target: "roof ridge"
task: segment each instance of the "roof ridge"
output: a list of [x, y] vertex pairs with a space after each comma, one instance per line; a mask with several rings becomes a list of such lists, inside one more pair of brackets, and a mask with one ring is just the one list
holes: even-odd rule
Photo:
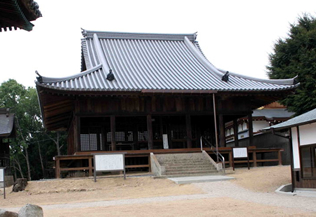
[[120, 32], [100, 31], [83, 30], [82, 33], [85, 38], [93, 38], [93, 34], [97, 34], [97, 36], [101, 39], [134, 39], [161, 40], [174, 40], [183, 41], [185, 37], [188, 37], [190, 41], [195, 41], [197, 36], [197, 33], [178, 34], [174, 33], [146, 33], [126, 32]]
[[222, 80], [222, 78], [224, 74], [220, 71], [210, 62], [206, 59], [202, 52], [201, 52], [191, 43], [187, 37], [186, 36], [184, 41], [186, 45], [188, 48], [192, 53], [200, 62], [204, 66], [209, 70], [213, 72], [215, 76]]

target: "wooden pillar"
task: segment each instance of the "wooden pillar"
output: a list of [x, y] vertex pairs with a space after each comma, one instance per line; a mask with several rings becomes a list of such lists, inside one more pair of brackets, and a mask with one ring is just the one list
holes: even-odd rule
[[191, 117], [188, 113], [186, 116], [186, 125], [187, 141], [187, 148], [192, 148], [192, 134], [191, 121]]
[[116, 122], [115, 117], [113, 114], [110, 118], [110, 123], [111, 127], [110, 125], [111, 131], [111, 147], [112, 151], [115, 151], [116, 149], [116, 140], [115, 136], [116, 126]]
[[248, 124], [249, 140], [249, 146], [252, 146], [253, 144], [253, 125], [252, 118], [252, 114], [250, 114], [252, 113], [248, 114]]
[[138, 125], [135, 125], [133, 129], [133, 144], [134, 142], [133, 149], [139, 150], [137, 149], [139, 149], [138, 140]]
[[229, 157], [228, 155], [229, 161], [229, 167], [233, 167], [233, 159], [232, 148], [230, 152], [229, 153]]
[[59, 158], [57, 158], [55, 159], [56, 163], [55, 167], [57, 168], [55, 168], [56, 178], [60, 178], [60, 162]]
[[280, 149], [278, 152], [278, 159], [279, 161], [278, 160], [279, 165], [282, 165], [282, 152]]
[[101, 131], [102, 142], [101, 146], [101, 150], [105, 151], [106, 149], [107, 138], [107, 134], [104, 126], [102, 126]]
[[224, 119], [222, 114], [219, 114], [219, 129], [220, 143], [220, 147], [225, 147], [226, 145], [225, 130], [225, 126]]
[[[257, 154], [255, 150], [253, 152], [253, 166], [256, 167], [257, 167]], [[262, 157], [262, 159], [263, 159], [263, 158]]]
[[92, 170], [93, 170], [92, 163], [92, 157], [91, 157], [87, 160], [89, 161], [88, 165], [89, 163], [89, 177], [93, 175]]
[[80, 121], [80, 117], [76, 116], [75, 115], [75, 120], [74, 135], [75, 150], [75, 152], [80, 151], [81, 151], [81, 147], [80, 134], [81, 125]]
[[152, 123], [152, 116], [153, 115], [149, 114], [147, 116], [147, 124], [148, 140], [148, 149], [153, 149], [153, 138]]
[[239, 147], [238, 132], [238, 124], [237, 119], [233, 119], [233, 125], [234, 137], [234, 141], [235, 147]]

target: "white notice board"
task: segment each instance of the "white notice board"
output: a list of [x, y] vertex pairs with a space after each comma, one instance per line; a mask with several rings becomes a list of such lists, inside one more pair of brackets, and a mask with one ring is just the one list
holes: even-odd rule
[[95, 160], [95, 170], [98, 171], [111, 171], [124, 170], [125, 166], [124, 159], [124, 154], [105, 154], [103, 155], [96, 155], [94, 156]]
[[95, 154], [94, 157], [94, 179], [96, 183], [96, 173], [97, 171], [101, 172], [102, 171], [123, 171], [124, 173], [124, 179], [126, 179], [125, 166], [125, 153], [115, 153], [111, 154]]
[[2, 168], [0, 168], [0, 182], [4, 182], [4, 169]]
[[233, 157], [236, 158], [247, 158], [248, 156], [248, 154], [247, 147], [240, 147], [236, 148], [237, 147], [233, 148]]

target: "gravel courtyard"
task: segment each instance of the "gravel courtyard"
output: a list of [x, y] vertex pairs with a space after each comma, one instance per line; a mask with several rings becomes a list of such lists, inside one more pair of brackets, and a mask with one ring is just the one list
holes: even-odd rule
[[248, 170], [244, 168], [235, 171], [228, 170], [228, 175], [237, 179], [229, 181], [201, 183], [178, 185], [167, 179], [154, 179], [150, 177], [127, 177], [127, 181], [120, 177], [102, 178], [98, 179], [96, 183], [91, 178], [50, 180], [46, 181], [31, 181], [24, 192], [10, 193], [11, 188], [7, 188], [7, 199], [0, 198], [0, 207], [8, 210], [17, 211], [23, 206], [28, 203], [42, 206], [45, 216], [161, 216], [258, 216], [316, 216], [316, 197], [306, 197], [278, 194], [274, 192], [281, 185], [290, 183], [290, 166], [276, 166], [274, 167], [259, 167]]

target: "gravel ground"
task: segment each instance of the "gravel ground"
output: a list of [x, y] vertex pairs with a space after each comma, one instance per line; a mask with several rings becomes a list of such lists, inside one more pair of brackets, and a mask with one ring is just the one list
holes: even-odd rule
[[228, 171], [229, 176], [234, 176], [237, 180], [177, 185], [167, 179], [137, 178], [129, 178], [125, 181], [119, 178], [101, 179], [96, 183], [88, 179], [47, 181], [43, 182], [31, 182], [26, 191], [8, 195], [8, 200], [0, 202], [0, 208], [5, 206], [5, 210], [18, 211], [21, 204], [30, 203], [39, 205], [43, 208], [45, 217], [86, 216], [136, 216], [140, 217], [155, 216], [179, 216], [183, 217], [198, 216], [262, 216], [316, 216], [316, 197], [310, 197], [294, 196], [275, 193], [276, 188], [290, 181], [288, 166], [281, 167], [264, 167], [248, 169], [239, 169], [235, 171]]
[[292, 208], [296, 208], [310, 212], [316, 212], [316, 197], [293, 196], [276, 193], [270, 193], [256, 192], [246, 189], [235, 184], [231, 182], [215, 182], [211, 184], [209, 183], [198, 183], [192, 184], [198, 187], [205, 191], [208, 195], [212, 195], [214, 197], [227, 197], [240, 200], [262, 204], [267, 205], [282, 207]]

